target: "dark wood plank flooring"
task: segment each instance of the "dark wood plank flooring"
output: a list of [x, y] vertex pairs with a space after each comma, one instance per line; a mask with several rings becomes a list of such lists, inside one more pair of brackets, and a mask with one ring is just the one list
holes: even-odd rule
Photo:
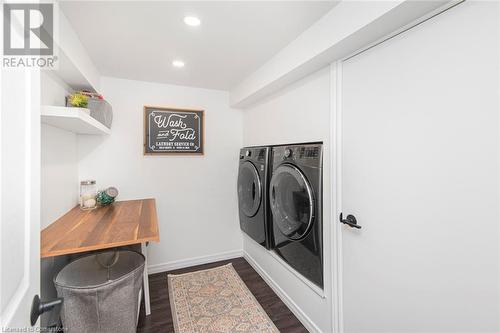
[[138, 328], [138, 332], [142, 333], [163, 332], [174, 332], [167, 285], [167, 273], [177, 274], [211, 268], [229, 263], [231, 263], [242, 279], [280, 331], [286, 333], [301, 333], [308, 332], [288, 308], [243, 257], [234, 259], [228, 260], [162, 273], [154, 274], [149, 276], [151, 304], [151, 315], [146, 317], [142, 305]]

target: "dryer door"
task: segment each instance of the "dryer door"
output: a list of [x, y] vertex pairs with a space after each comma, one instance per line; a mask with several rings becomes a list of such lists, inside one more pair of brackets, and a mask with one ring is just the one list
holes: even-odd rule
[[284, 236], [292, 240], [298, 240], [306, 236], [312, 225], [314, 220], [314, 197], [311, 186], [302, 172], [296, 166], [289, 164], [281, 164], [273, 173], [270, 186], [270, 201], [273, 218], [273, 222]]
[[254, 164], [249, 161], [245, 161], [240, 165], [238, 179], [238, 189], [239, 209], [248, 217], [253, 217], [258, 211], [262, 197], [262, 186], [259, 174]]

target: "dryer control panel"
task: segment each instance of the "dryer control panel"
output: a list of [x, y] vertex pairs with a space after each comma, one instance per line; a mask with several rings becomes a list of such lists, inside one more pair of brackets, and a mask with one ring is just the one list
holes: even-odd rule
[[288, 161], [296, 164], [313, 167], [322, 168], [322, 144], [318, 143], [319, 144], [303, 144], [284, 146], [273, 147], [273, 164], [276, 165], [280, 163]]

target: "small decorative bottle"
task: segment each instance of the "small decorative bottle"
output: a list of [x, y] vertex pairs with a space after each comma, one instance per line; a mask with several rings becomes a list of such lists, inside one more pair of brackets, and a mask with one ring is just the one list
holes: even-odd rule
[[97, 203], [101, 206], [105, 206], [113, 203], [118, 194], [118, 189], [114, 187], [110, 187], [105, 190], [101, 191], [98, 192], [96, 197]]
[[94, 180], [85, 180], [80, 182], [80, 208], [84, 210], [87, 210], [96, 208], [97, 201], [96, 200], [97, 190], [96, 181]]

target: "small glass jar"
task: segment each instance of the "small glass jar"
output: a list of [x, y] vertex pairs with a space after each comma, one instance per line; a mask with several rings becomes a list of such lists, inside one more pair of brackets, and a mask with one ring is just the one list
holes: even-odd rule
[[84, 180], [86, 181], [81, 181], [80, 186], [80, 196], [79, 200], [80, 208], [84, 210], [95, 209], [97, 204], [96, 198], [97, 192], [96, 180]]

